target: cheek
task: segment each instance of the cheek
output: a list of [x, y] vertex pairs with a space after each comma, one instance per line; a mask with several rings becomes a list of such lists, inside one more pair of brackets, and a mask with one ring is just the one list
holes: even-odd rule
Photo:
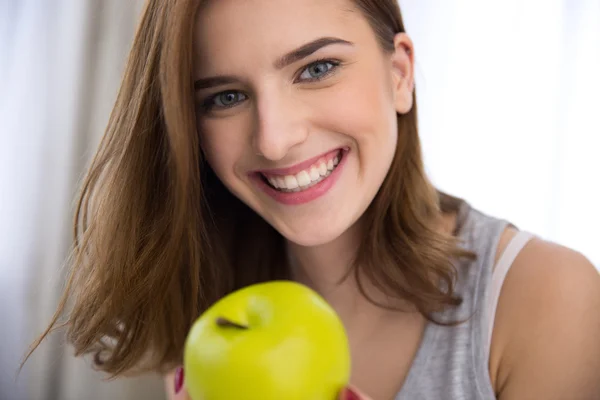
[[[344, 82], [329, 90], [326, 99], [319, 102], [319, 118], [323, 124], [329, 124], [328, 129], [352, 137], [361, 147], [360, 151], [365, 151], [372, 147], [377, 147], [380, 151], [382, 146], [390, 146], [395, 147], [397, 136], [397, 130], [396, 113], [393, 102], [392, 94], [385, 79], [381, 78], [375, 79], [364, 79], [365, 76], [372, 77], [375, 72], [367, 71], [359, 71], [344, 78]], [[381, 77], [381, 72], [376, 76]]]
[[209, 164], [216, 174], [223, 182], [227, 186], [231, 186], [235, 179], [237, 166], [244, 156], [244, 140], [241, 140], [239, 128], [232, 127], [226, 125], [232, 125], [221, 121], [210, 121], [212, 122], [198, 123], [202, 149]]
[[[335, 101], [330, 101], [331, 107], [323, 107], [323, 114], [321, 118], [326, 119], [332, 124], [329, 128], [348, 137], [354, 144], [357, 157], [359, 178], [368, 194], [377, 189], [389, 171], [396, 149], [398, 137], [397, 116], [393, 100], [393, 94], [387, 81], [381, 71], [377, 74], [367, 71], [363, 71], [348, 78], [335, 94]], [[365, 76], [370, 77], [377, 76], [377, 79], [364, 79]]]

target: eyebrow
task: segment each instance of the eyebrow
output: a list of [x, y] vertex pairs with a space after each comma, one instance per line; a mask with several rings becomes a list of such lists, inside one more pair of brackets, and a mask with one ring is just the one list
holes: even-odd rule
[[213, 87], [225, 85], [233, 83], [238, 81], [238, 79], [232, 76], [213, 76], [215, 77], [204, 78], [194, 81], [194, 90], [196, 91]]
[[[274, 67], [277, 69], [282, 69], [287, 66], [303, 59], [311, 55], [324, 47], [335, 44], [341, 44], [351, 46], [354, 44], [345, 40], [333, 37], [322, 37], [305, 44], [294, 50], [284, 55], [274, 62]], [[239, 79], [233, 76], [215, 76], [213, 77], [199, 79], [194, 82], [194, 89], [197, 90], [205, 89], [217, 86], [225, 85], [237, 82]]]
[[323, 37], [303, 45], [280, 58], [274, 63], [275, 69], [281, 69], [291, 64], [301, 60], [311, 55], [322, 48], [334, 44], [352, 45], [354, 44], [345, 40], [333, 37]]

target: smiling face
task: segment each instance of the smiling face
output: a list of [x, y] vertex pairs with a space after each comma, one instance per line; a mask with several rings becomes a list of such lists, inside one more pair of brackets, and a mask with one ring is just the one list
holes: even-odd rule
[[201, 6], [194, 34], [194, 79], [196, 83], [197, 123], [207, 161], [225, 186], [290, 241], [305, 246], [321, 245], [334, 240], [356, 223], [374, 198], [390, 167], [397, 145], [397, 112], [405, 113], [412, 107], [412, 57], [410, 40], [405, 34], [396, 35], [395, 52], [384, 52], [365, 17], [349, 0], [208, 0]]

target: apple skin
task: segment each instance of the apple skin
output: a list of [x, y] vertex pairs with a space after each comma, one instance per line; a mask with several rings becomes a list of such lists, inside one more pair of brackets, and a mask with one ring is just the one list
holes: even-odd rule
[[223, 297], [202, 314], [193, 325], [186, 339], [184, 354], [184, 366], [186, 373], [186, 388], [192, 400], [336, 400], [340, 392], [349, 382], [351, 361], [347, 335], [340, 318], [322, 297], [306, 286], [290, 281], [273, 281], [248, 286]]

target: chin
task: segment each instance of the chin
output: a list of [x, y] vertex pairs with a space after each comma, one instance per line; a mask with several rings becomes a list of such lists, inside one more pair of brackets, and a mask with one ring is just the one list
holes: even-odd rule
[[274, 227], [286, 240], [297, 245], [305, 247], [315, 247], [325, 245], [334, 241], [347, 231], [351, 224], [336, 224], [326, 220], [321, 219], [317, 222], [311, 219], [305, 223], [296, 225], [287, 224], [280, 227], [276, 225]]
[[332, 233], [321, 234], [318, 236], [310, 235], [283, 235], [288, 241], [302, 247], [316, 247], [325, 245], [335, 240], [340, 236], [342, 232], [330, 232]]

